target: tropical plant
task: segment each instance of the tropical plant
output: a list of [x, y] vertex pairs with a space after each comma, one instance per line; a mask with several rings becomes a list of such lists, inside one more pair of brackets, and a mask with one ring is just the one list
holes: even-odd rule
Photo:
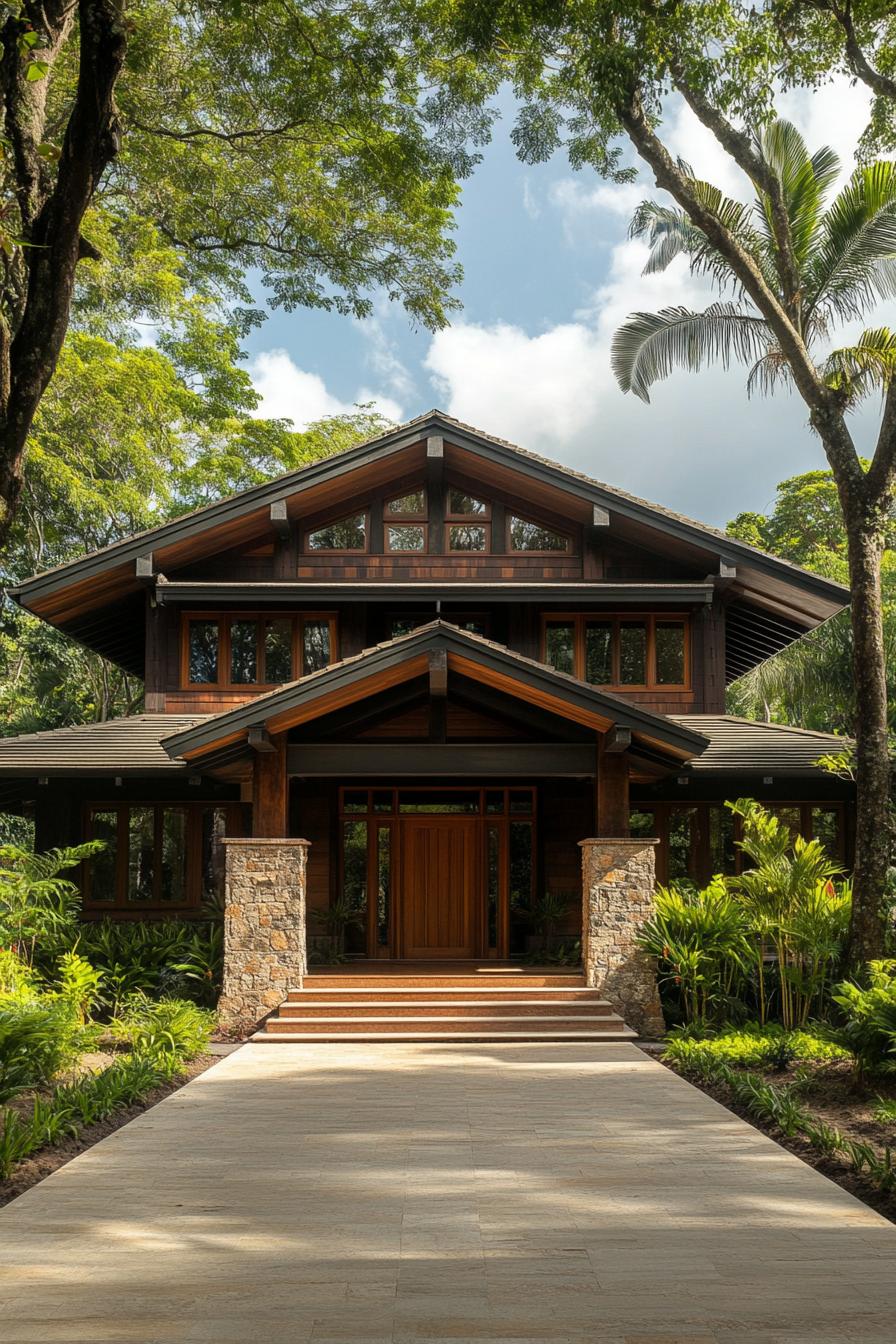
[[567, 892], [546, 891], [535, 900], [531, 909], [525, 912], [525, 917], [539, 936], [540, 952], [546, 956], [549, 954], [554, 933], [568, 912], [573, 900], [572, 894]]
[[15, 949], [29, 964], [33, 963], [37, 942], [56, 940], [75, 929], [80, 900], [76, 885], [59, 875], [103, 848], [102, 842], [91, 841], [80, 845], [38, 853], [14, 846], [2, 846], [0, 853], [0, 942]]
[[853, 1056], [857, 1081], [861, 1083], [868, 1074], [896, 1072], [896, 960], [879, 960], [869, 963], [867, 986], [846, 981], [836, 986], [832, 997], [842, 1011], [842, 1022], [824, 1028], [825, 1036]]
[[770, 1010], [765, 961], [769, 949], [773, 950], [777, 966], [780, 1015], [786, 1029], [806, 1025], [813, 1004], [820, 1004], [830, 973], [840, 956], [847, 932], [851, 899], [848, 883], [836, 888], [832, 879], [843, 871], [827, 854], [820, 841], [793, 836], [783, 820], [750, 798], [726, 804], [742, 821], [742, 836], [737, 843], [751, 865], [727, 882], [744, 909], [752, 934], [761, 1022], [765, 1021]]
[[659, 887], [656, 892], [654, 913], [642, 927], [639, 937], [640, 946], [657, 959], [660, 982], [676, 988], [686, 1021], [699, 1022], [722, 1015], [731, 1002], [733, 993], [746, 971], [751, 953], [748, 925], [743, 909], [731, 896], [723, 878], [716, 878], [703, 889]]
[[84, 1026], [100, 996], [103, 974], [91, 966], [89, 962], [75, 952], [67, 952], [62, 955], [57, 966], [55, 992], [61, 998], [71, 1004], [79, 1023]]
[[875, 1120], [879, 1123], [889, 1125], [896, 1125], [896, 1099], [886, 1099], [878, 1097], [872, 1113]]
[[30, 999], [38, 993], [38, 977], [33, 967], [23, 960], [18, 953], [9, 948], [0, 948], [0, 1000], [10, 997]]
[[0, 1101], [5, 1100], [26, 1088], [46, 1083], [79, 1053], [78, 1023], [70, 1005], [59, 999], [44, 998], [24, 1001], [8, 1000], [0, 1001]]
[[113, 1035], [130, 1046], [135, 1053], [145, 1056], [170, 1054], [183, 1059], [194, 1056], [206, 1047], [214, 1027], [214, 1015], [187, 1000], [169, 999], [154, 1001], [142, 994], [134, 994], [123, 1006], [111, 1025]]
[[[218, 921], [184, 921], [174, 920], [130, 922], [105, 920], [78, 926], [71, 930], [68, 941], [72, 950], [85, 957], [101, 976], [101, 1003], [113, 1015], [128, 997], [138, 991], [156, 997], [162, 995], [188, 997], [210, 1007], [216, 1000], [221, 981], [223, 954], [223, 927]], [[54, 972], [53, 949], [45, 956], [39, 948], [38, 962], [46, 977], [52, 979]]]
[[349, 928], [355, 927], [362, 928], [364, 924], [364, 916], [349, 896], [341, 895], [332, 901], [327, 907], [312, 910], [312, 917], [329, 935], [332, 945], [332, 960], [341, 961], [345, 959], [345, 950], [346, 934]]

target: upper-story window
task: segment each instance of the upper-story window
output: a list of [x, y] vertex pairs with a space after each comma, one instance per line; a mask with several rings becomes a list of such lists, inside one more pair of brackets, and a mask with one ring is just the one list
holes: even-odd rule
[[185, 687], [209, 686], [234, 688], [253, 685], [279, 685], [318, 670], [334, 660], [336, 645], [336, 618], [329, 614], [313, 613], [263, 616], [216, 613], [185, 617], [182, 680]]
[[452, 552], [486, 552], [491, 550], [491, 507], [488, 502], [461, 489], [452, 487], [448, 490], [446, 516], [448, 550]]
[[540, 553], [549, 552], [565, 552], [570, 550], [570, 538], [565, 535], [539, 523], [512, 513], [509, 519], [509, 542], [511, 551]]
[[306, 533], [306, 549], [310, 551], [353, 552], [364, 552], [367, 546], [368, 522], [366, 512], [361, 512], [334, 521]]
[[386, 501], [384, 505], [384, 517], [394, 519], [412, 519], [425, 518], [427, 513], [425, 492], [422, 488], [412, 490]]
[[684, 689], [690, 684], [689, 625], [686, 617], [677, 615], [613, 615], [573, 614], [543, 617], [543, 660], [558, 670], [574, 676], [593, 685], [634, 689]]

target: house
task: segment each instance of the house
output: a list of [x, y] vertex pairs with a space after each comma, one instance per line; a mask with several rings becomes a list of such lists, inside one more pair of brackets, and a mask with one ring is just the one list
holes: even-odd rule
[[[690, 520], [433, 412], [356, 447], [30, 579], [12, 593], [22, 607], [145, 680], [145, 713], [135, 717], [0, 740], [0, 806], [33, 812], [39, 848], [99, 837], [107, 846], [82, 873], [85, 918], [190, 916], [221, 894], [228, 853], [227, 999], [246, 1022], [274, 1008], [304, 968], [307, 944], [324, 956], [336, 929], [348, 956], [375, 963], [513, 962], [545, 939], [569, 946], [584, 933], [585, 977], [636, 1020], [653, 991], [631, 950], [632, 931], [648, 909], [653, 881], [735, 870], [737, 825], [724, 800], [749, 794], [780, 810], [796, 832], [820, 837], [846, 863], [851, 855], [852, 787], [815, 764], [838, 741], [826, 735], [735, 719], [724, 712], [729, 682], [843, 609], [849, 590]], [[552, 928], [534, 918], [546, 893], [554, 899]]]

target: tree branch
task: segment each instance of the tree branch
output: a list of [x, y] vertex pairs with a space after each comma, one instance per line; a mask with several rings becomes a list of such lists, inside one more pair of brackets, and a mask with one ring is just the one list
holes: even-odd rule
[[870, 64], [858, 40], [853, 21], [851, 4], [847, 3], [842, 10], [832, 0], [831, 4], [818, 6], [826, 9], [843, 30], [845, 51], [850, 68], [855, 76], [880, 96], [896, 100], [896, 80], [883, 75]]

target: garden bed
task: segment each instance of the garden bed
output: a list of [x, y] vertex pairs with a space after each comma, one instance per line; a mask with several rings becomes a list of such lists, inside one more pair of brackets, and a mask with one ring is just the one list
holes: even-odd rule
[[[76, 1138], [67, 1138], [58, 1143], [37, 1152], [19, 1163], [10, 1177], [0, 1182], [0, 1207], [10, 1202], [82, 1153], [167, 1097], [216, 1063], [220, 1057], [214, 1054], [201, 1054], [185, 1065], [178, 1077], [157, 1087], [143, 1097], [102, 1120], [85, 1127]], [[6, 1105], [24, 1114], [31, 1107], [35, 1094], [21, 1094]]]
[[[722, 1064], [694, 1066], [666, 1054], [661, 1062], [892, 1222], [896, 1223], [896, 1174], [889, 1178], [885, 1171], [896, 1147], [896, 1122], [874, 1114], [881, 1101], [896, 1102], [896, 1078], [877, 1078], [864, 1085], [857, 1084], [852, 1061], [843, 1058], [794, 1060], [782, 1068], [754, 1062], [745, 1065], [729, 1057]], [[744, 1097], [748, 1080], [759, 1081], [773, 1092]], [[782, 1121], [772, 1114], [776, 1097], [782, 1101]], [[872, 1155], [878, 1164], [872, 1172]], [[712, 1041], [700, 1044], [712, 1048]]]

